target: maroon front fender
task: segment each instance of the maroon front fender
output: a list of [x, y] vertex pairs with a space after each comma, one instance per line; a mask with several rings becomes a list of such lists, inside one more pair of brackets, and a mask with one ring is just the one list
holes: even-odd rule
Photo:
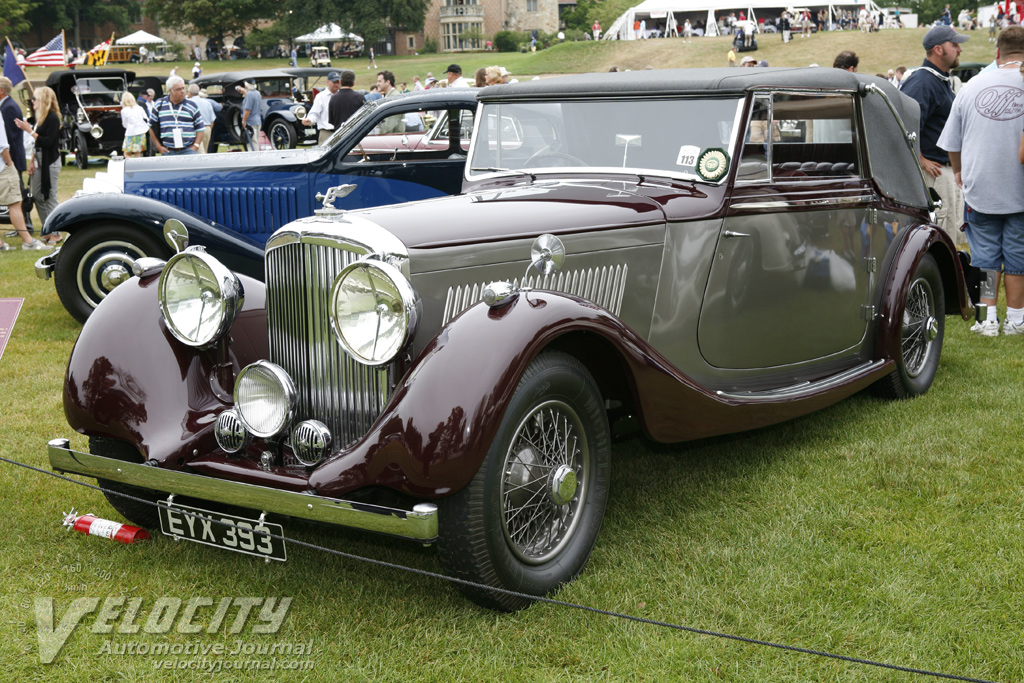
[[[212, 431], [216, 416], [226, 405], [222, 399], [233, 389], [233, 378], [239, 368], [268, 354], [263, 283], [240, 275], [246, 301], [230, 333], [234, 344], [203, 351], [185, 346], [172, 337], [162, 322], [157, 296], [158, 276], [142, 279], [134, 278], [114, 289], [86, 322], [70, 356], [64, 384], [64, 408], [69, 425], [79, 433], [117, 439], [136, 445], [144, 456], [176, 470], [197, 450], [203, 454], [216, 446]], [[210, 378], [222, 373], [221, 399], [217, 396]]]
[[351, 448], [320, 465], [308, 480], [319, 495], [337, 497], [368, 484], [386, 485], [417, 497], [431, 498], [453, 494], [469, 482], [484, 459], [519, 380], [531, 360], [547, 346], [570, 333], [591, 333], [612, 346], [620, 359], [645, 432], [656, 441], [673, 442], [750, 429], [785, 420], [825, 407], [869, 385], [878, 375], [860, 377], [841, 386], [797, 399], [748, 401], [714, 394], [680, 373], [641, 337], [605, 310], [569, 295], [534, 291], [501, 308], [491, 309], [481, 303], [469, 309], [447, 326], [424, 350], [369, 434]]

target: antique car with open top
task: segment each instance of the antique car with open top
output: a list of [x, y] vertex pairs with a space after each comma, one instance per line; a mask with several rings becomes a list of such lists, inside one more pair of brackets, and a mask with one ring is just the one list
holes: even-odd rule
[[[816, 411], [866, 388], [891, 399], [925, 395], [940, 365], [946, 316], [972, 317], [964, 264], [947, 237], [929, 221], [930, 201], [917, 160], [918, 106], [883, 80], [832, 69], [710, 69], [582, 75], [482, 90], [461, 195], [347, 212], [329, 206], [349, 188], [331, 190], [317, 215], [286, 224], [266, 242], [265, 283], [231, 271], [202, 248], [184, 247], [183, 226], [170, 221], [165, 229], [179, 252], [166, 262], [140, 258], [133, 278], [110, 293], [86, 323], [68, 364], [63, 402], [71, 428], [89, 437], [89, 452], [71, 450], [67, 439], [52, 439], [47, 448], [54, 469], [98, 478], [115, 508], [135, 522], [189, 539], [187, 528], [170, 518], [191, 509], [183, 496], [246, 508], [251, 527], [276, 514], [286, 533], [291, 516], [436, 543], [442, 565], [468, 597], [486, 606], [512, 611], [578, 577], [592, 553], [611, 492], [612, 436], [639, 431], [656, 442], [678, 442], [762, 427]], [[153, 505], [115, 495], [127, 490]]]
[[121, 98], [135, 79], [135, 72], [121, 69], [106, 68], [56, 71], [48, 75], [46, 85], [54, 90], [61, 105], [62, 122], [61, 137], [62, 160], [67, 154], [73, 154], [77, 165], [83, 169], [88, 168], [90, 156], [108, 156], [121, 150], [124, 137], [124, 127], [120, 116]]
[[[106, 171], [86, 180], [81, 191], [52, 212], [43, 231], [71, 233], [64, 246], [38, 260], [35, 271], [43, 279], [53, 276], [59, 299], [72, 316], [83, 322], [104, 297], [130, 276], [132, 263], [143, 257], [169, 258], [173, 253], [162, 241], [162, 223], [172, 217], [185, 223], [193, 244], [202, 246], [234, 270], [262, 280], [264, 268], [264, 243], [275, 230], [298, 218], [312, 215], [319, 203], [315, 197], [341, 182], [356, 186], [335, 204], [347, 210], [459, 193], [462, 185], [466, 143], [476, 105], [476, 90], [444, 89], [393, 97], [363, 106], [323, 146], [301, 149], [111, 161]], [[428, 133], [380, 133], [381, 123], [393, 118], [435, 122]], [[463, 125], [448, 127], [449, 116], [461, 121]]]

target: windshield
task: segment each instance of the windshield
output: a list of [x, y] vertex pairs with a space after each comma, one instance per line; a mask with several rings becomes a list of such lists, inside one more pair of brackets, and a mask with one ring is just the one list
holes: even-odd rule
[[121, 95], [128, 89], [125, 80], [120, 78], [106, 77], [108, 78], [78, 78], [72, 90], [84, 107], [101, 107], [120, 106]]
[[478, 129], [473, 141], [468, 174], [472, 176], [508, 170], [542, 171], [549, 168], [628, 169], [635, 172], [655, 173], [699, 178], [696, 168], [702, 153], [712, 149], [722, 150], [731, 158], [741, 98], [701, 99], [679, 99], [659, 100], [622, 100], [504, 103], [484, 104], [480, 111]]

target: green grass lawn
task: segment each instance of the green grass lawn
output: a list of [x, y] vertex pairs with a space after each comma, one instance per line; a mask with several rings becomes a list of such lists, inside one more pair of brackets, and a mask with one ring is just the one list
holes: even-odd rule
[[[730, 37], [701, 38], [685, 43], [680, 39], [633, 41], [568, 42], [534, 53], [475, 52], [452, 54], [427, 54], [404, 57], [377, 56], [378, 69], [368, 69], [364, 58], [334, 60], [333, 66], [355, 70], [357, 88], [369, 88], [376, 80], [377, 70], [388, 69], [394, 72], [398, 83], [407, 82], [411, 88], [414, 74], [424, 79], [429, 71], [440, 79], [450, 62], [459, 63], [466, 77], [471, 80], [477, 68], [496, 64], [504, 66], [517, 78], [606, 71], [613, 66], [626, 69], [727, 66], [726, 55], [731, 44]], [[785, 46], [777, 33], [758, 36], [759, 50], [750, 54], [769, 61], [771, 66], [807, 66], [813, 63], [829, 67], [839, 52], [850, 49], [860, 56], [860, 71], [864, 73], [882, 73], [901, 64], [910, 67], [919, 66], [924, 57], [922, 42], [924, 28], [882, 31], [868, 35], [857, 31], [825, 32], [806, 39], [796, 38]], [[288, 59], [203, 61], [204, 73], [284, 67]], [[963, 45], [962, 62], [990, 62], [994, 57], [994, 45], [987, 40], [987, 31], [971, 31], [971, 39]], [[140, 75], [168, 76], [173, 65], [187, 81], [191, 73], [192, 59], [174, 63], [138, 65], [110, 65], [133, 69]], [[36, 84], [45, 80], [46, 69], [30, 68], [28, 74]]]
[[[1021, 411], [1024, 389], [1024, 339], [973, 337], [959, 318], [949, 318], [939, 375], [929, 394], [912, 401], [884, 402], [863, 393], [810, 417], [749, 433], [670, 447], [635, 439], [615, 445], [611, 503], [601, 537], [587, 569], [558, 598], [657, 620], [946, 673], [1005, 681], [1024, 679], [1022, 656], [1024, 509]], [[277, 659], [311, 661], [311, 670], [215, 672], [214, 680], [357, 681], [907, 681], [906, 674], [663, 629], [549, 605], [536, 605], [518, 614], [502, 615], [476, 608], [443, 582], [292, 546], [287, 564], [265, 564], [247, 557], [161, 537], [131, 547], [62, 529], [60, 519], [71, 508], [118, 520], [100, 493], [0, 463], [0, 489], [5, 505], [0, 536], [0, 635], [0, 670], [16, 681], [174, 681], [210, 678], [193, 670], [157, 670], [169, 656], [111, 653], [111, 646], [223, 646], [313, 642], [312, 655]], [[85, 438], [70, 434], [60, 404], [64, 367], [80, 327], [62, 309], [51, 282], [36, 279], [31, 268], [38, 253], [0, 253], [0, 296], [26, 299], [0, 366], [0, 456], [47, 468], [45, 441], [61, 436], [84, 448]], [[51, 665], [40, 664], [35, 602], [54, 598], [57, 622], [78, 597], [142, 599], [146, 617], [157, 598], [289, 597], [294, 600], [281, 629], [274, 635], [214, 628], [212, 633], [123, 633], [98, 630], [95, 615], [86, 616]], [[585, 62], [664, 66], [655, 57], [698, 52], [676, 41], [652, 41], [646, 45], [569, 45], [538, 55], [510, 55], [522, 74], [532, 58], [546, 75]], [[343, 530], [290, 522], [287, 536], [394, 563], [440, 572], [434, 550]], [[866, 62], [873, 46], [897, 34], [919, 46], [921, 31], [862, 36], [856, 48]], [[834, 55], [845, 36], [823, 35], [790, 47]], [[436, 56], [378, 61], [384, 67], [407, 63], [410, 77], [446, 60]], [[61, 176], [60, 197], [68, 198], [86, 174], [68, 165]], [[725, 44], [710, 40], [705, 56], [724, 60]], [[888, 46], [877, 57], [915, 63]], [[212, 626], [209, 609], [193, 623]], [[223, 665], [236, 657], [207, 657]], [[109, 333], [132, 335], [129, 325]]]

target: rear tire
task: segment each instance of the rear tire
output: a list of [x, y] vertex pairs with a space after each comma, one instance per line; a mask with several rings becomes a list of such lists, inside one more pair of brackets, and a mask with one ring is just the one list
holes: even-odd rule
[[[439, 557], [448, 575], [481, 584], [542, 597], [574, 579], [585, 567], [600, 531], [608, 499], [611, 463], [609, 428], [603, 401], [594, 379], [578, 360], [562, 352], [547, 352], [537, 357], [524, 373], [503, 418], [491, 447], [472, 481], [459, 493], [440, 501]], [[479, 605], [502, 611], [512, 611], [528, 607], [532, 600], [456, 583], [458, 590]]]
[[901, 399], [922, 395], [930, 388], [937, 372], [944, 336], [945, 304], [941, 273], [934, 258], [929, 254], [924, 254], [911, 279], [900, 316], [900, 352], [896, 359], [896, 369], [889, 375], [871, 386], [874, 392], [884, 398]]
[[[126, 519], [134, 524], [145, 528], [154, 529], [160, 526], [158, 510], [154, 505], [118, 495], [123, 494], [155, 503], [159, 499], [165, 495], [153, 490], [135, 487], [103, 479], [97, 479], [97, 485], [114, 493], [103, 492], [104, 496], [113, 508]], [[90, 437], [90, 452], [99, 456], [135, 463], [143, 463], [143, 457], [136, 448], [125, 442], [103, 437]]]

